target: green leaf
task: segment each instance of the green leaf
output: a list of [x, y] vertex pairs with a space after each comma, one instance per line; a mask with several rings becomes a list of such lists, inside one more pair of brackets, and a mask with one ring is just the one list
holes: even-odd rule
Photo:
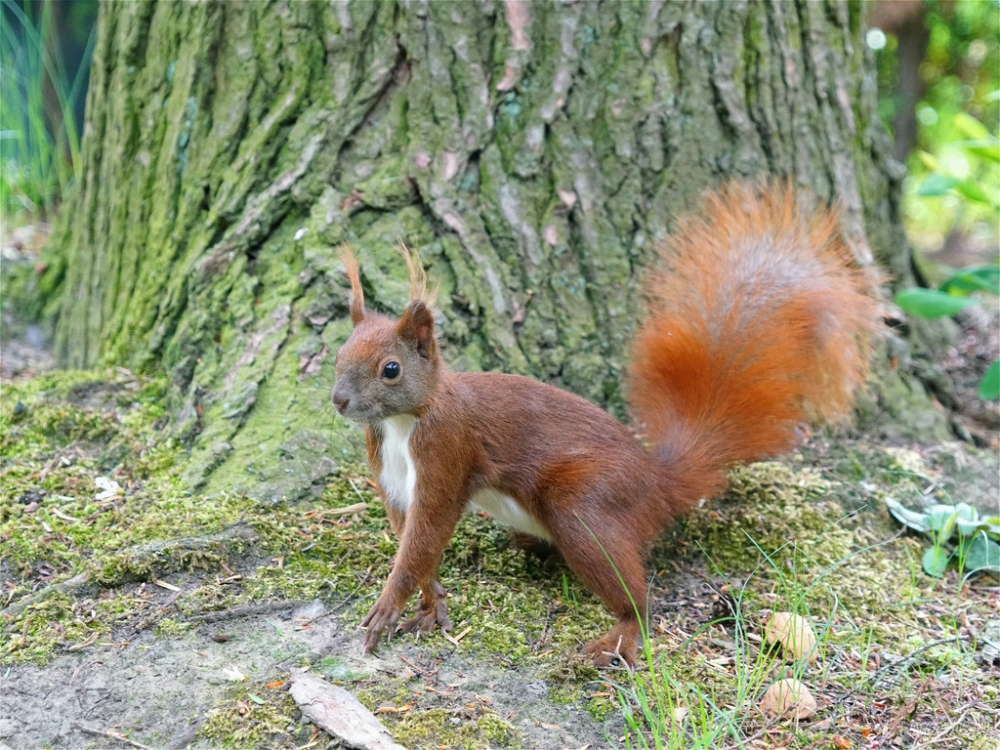
[[965, 112], [957, 112], [952, 119], [952, 125], [967, 138], [977, 140], [989, 139], [990, 135], [989, 131], [985, 125], [975, 118]]
[[953, 506], [938, 504], [929, 508], [927, 514], [929, 525], [932, 531], [937, 532], [939, 542], [946, 542], [951, 536], [956, 523], [961, 513]]
[[248, 698], [254, 702], [260, 705], [265, 705], [266, 701], [260, 697], [252, 693], [248, 693]]
[[957, 182], [954, 187], [957, 191], [971, 201], [987, 206], [994, 206], [989, 197], [975, 181], [967, 179]]
[[930, 318], [936, 318], [953, 315], [966, 307], [975, 304], [974, 300], [954, 296], [935, 290], [919, 288], [909, 288], [898, 293], [894, 299], [896, 304], [906, 312], [919, 317]]
[[980, 519], [980, 523], [983, 527], [988, 537], [995, 540], [1000, 541], [1000, 517], [990, 517], [988, 518]]
[[1000, 360], [995, 360], [990, 367], [984, 377], [980, 385], [978, 393], [979, 397], [984, 400], [993, 400], [1000, 397]]
[[993, 294], [1000, 295], [1000, 266], [989, 265], [985, 266], [964, 269], [952, 276], [940, 285], [939, 290], [953, 295], [957, 293], [962, 294], [978, 291], [985, 291]]
[[944, 195], [948, 193], [950, 189], [957, 185], [960, 181], [958, 179], [937, 173], [934, 173], [927, 177], [919, 187], [916, 194], [922, 197], [936, 197]]
[[890, 497], [886, 497], [884, 501], [890, 513], [902, 524], [907, 527], [925, 533], [930, 530], [926, 514], [913, 511], [910, 510], [894, 499]]
[[970, 537], [980, 531], [985, 531], [989, 528], [987, 524], [979, 520], [971, 520], [958, 518], [955, 525], [960, 537]]
[[987, 569], [994, 569], [1000, 571], [1000, 544], [986, 538], [986, 534], [980, 534], [970, 545], [965, 561], [965, 570], [972, 571]]
[[973, 140], [960, 142], [957, 144], [973, 155], [995, 162], [1000, 162], [1000, 141], [988, 139], [982, 140]]
[[940, 546], [933, 546], [925, 551], [922, 562], [923, 568], [928, 575], [938, 578], [942, 577], [949, 560], [949, 552]]

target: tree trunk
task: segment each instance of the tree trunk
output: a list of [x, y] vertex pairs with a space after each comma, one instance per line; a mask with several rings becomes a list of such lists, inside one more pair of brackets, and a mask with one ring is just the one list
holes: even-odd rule
[[177, 388], [175, 431], [192, 445], [191, 482], [280, 500], [320, 485], [339, 462], [360, 458], [360, 436], [327, 410], [334, 352], [350, 331], [336, 247], [349, 242], [359, 255], [369, 305], [399, 313], [407, 298], [405, 265], [395, 251], [400, 240], [419, 250], [439, 291], [439, 326], [447, 358], [455, 368], [518, 372], [561, 385], [621, 414], [620, 380], [630, 333], [642, 311], [638, 284], [656, 241], [704, 189], [724, 179], [783, 175], [820, 201], [839, 199], [861, 263], [877, 259], [899, 279], [909, 278], [909, 254], [897, 214], [899, 167], [888, 160], [888, 140], [875, 116], [875, 86], [857, 2], [760, 0], [719, 2], [295, 2], [103, 3], [87, 109], [84, 181], [61, 215], [51, 247], [50, 287], [59, 281], [58, 355], [74, 367], [113, 362], [143, 371], [169, 371]]

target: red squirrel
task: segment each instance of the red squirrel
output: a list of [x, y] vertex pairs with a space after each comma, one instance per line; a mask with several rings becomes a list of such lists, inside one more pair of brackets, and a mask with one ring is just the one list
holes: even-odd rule
[[668, 269], [651, 273], [647, 289], [649, 312], [634, 340], [626, 383], [631, 413], [651, 446], [648, 450], [622, 423], [581, 397], [529, 378], [502, 373], [449, 373], [440, 355], [423, 268], [404, 250], [411, 276], [411, 301], [399, 320], [365, 309], [357, 262], [346, 248], [343, 258], [351, 289], [349, 307], [354, 330], [337, 354], [333, 404], [344, 417], [364, 425], [369, 462], [400, 548], [383, 592], [363, 620], [365, 652], [373, 651], [386, 629], [392, 634], [413, 592], [421, 590], [418, 611], [398, 629], [419, 634], [451, 627], [437, 573], [442, 554], [462, 514], [470, 507], [484, 510], [501, 523], [554, 544], [568, 565], [619, 619], [611, 631], [583, 647], [598, 666], [635, 663], [647, 590], [644, 553], [665, 526], [701, 499], [716, 496], [725, 488], [727, 466], [783, 452], [796, 444], [796, 428], [807, 418], [841, 419], [850, 411], [854, 390], [865, 382], [876, 310], [865, 271], [854, 266], [833, 210], [804, 213], [790, 188], [731, 185], [707, 196], [701, 211], [683, 220], [657, 253]]

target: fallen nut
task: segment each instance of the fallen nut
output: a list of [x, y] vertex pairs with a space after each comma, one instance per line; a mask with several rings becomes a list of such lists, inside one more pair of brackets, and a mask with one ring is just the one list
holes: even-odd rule
[[816, 636], [809, 622], [800, 616], [785, 612], [774, 612], [765, 627], [765, 638], [768, 643], [780, 643], [793, 658], [800, 659], [804, 658], [810, 662], [814, 662], [818, 657], [816, 646]]
[[817, 702], [803, 683], [794, 679], [783, 679], [772, 684], [764, 694], [758, 705], [761, 710], [769, 715], [798, 720], [807, 718], [815, 713], [817, 709]]

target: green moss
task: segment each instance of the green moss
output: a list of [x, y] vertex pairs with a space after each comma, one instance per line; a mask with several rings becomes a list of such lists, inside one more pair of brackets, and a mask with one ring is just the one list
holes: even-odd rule
[[207, 713], [205, 721], [198, 730], [198, 736], [207, 741], [214, 747], [238, 750], [256, 747], [294, 747], [307, 739], [312, 733], [301, 724], [301, 715], [291, 696], [286, 692], [269, 689], [260, 684], [240, 686], [232, 691], [232, 697], [221, 706], [214, 708]]
[[55, 652], [89, 646], [99, 640], [106, 640], [111, 630], [111, 623], [142, 606], [143, 602], [134, 596], [121, 594], [94, 598], [78, 598], [53, 591], [39, 601], [28, 605], [19, 613], [5, 619], [7, 640], [0, 655], [0, 663], [15, 661], [27, 661], [41, 664], [47, 662]]
[[379, 684], [357, 689], [356, 695], [365, 707], [378, 714], [390, 730], [395, 741], [407, 747], [425, 746], [429, 743], [438, 746], [473, 749], [496, 747], [521, 747], [521, 736], [517, 729], [503, 719], [481, 700], [454, 705], [436, 694], [423, 692], [406, 679], [382, 680]]
[[520, 732], [494, 712], [477, 706], [476, 708], [438, 708], [410, 711], [391, 729], [395, 741], [407, 747], [419, 747], [431, 742], [438, 746], [475, 750], [498, 747], [519, 748], [523, 745]]
[[194, 627], [193, 623], [181, 621], [171, 618], [165, 617], [158, 622], [155, 629], [156, 636], [180, 636], [191, 632]]
[[736, 467], [730, 474], [730, 482], [726, 497], [733, 503], [697, 508], [684, 521], [682, 536], [686, 542], [699, 546], [721, 571], [751, 571], [764, 562], [775, 569], [800, 560], [819, 565], [827, 565], [848, 556], [854, 538], [843, 522], [843, 510], [838, 504], [825, 499], [836, 484], [809, 467], [795, 470], [780, 462], [765, 462]]

